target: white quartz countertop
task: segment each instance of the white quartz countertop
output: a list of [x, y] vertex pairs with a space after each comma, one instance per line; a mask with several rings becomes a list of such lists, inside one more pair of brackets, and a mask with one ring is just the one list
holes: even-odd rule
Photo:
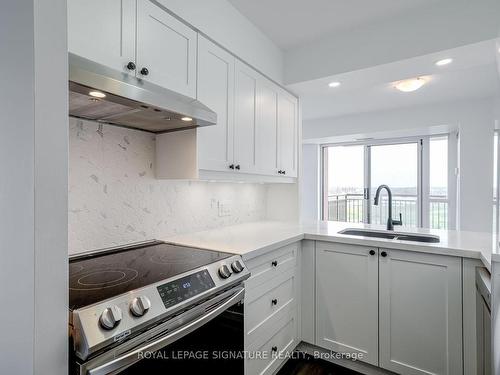
[[242, 255], [243, 259], [249, 259], [294, 242], [304, 239], [326, 241], [393, 249], [398, 249], [479, 259], [491, 272], [491, 263], [492, 253], [497, 256], [496, 236], [488, 233], [461, 231], [429, 230], [430, 229], [396, 227], [396, 232], [404, 232], [436, 235], [440, 237], [440, 243], [425, 243], [338, 234], [338, 232], [347, 228], [385, 229], [383, 226], [340, 222], [330, 222], [320, 221], [300, 223], [269, 221], [262, 221], [236, 225], [232, 226], [164, 238], [165, 241], [181, 245], [210, 249]]

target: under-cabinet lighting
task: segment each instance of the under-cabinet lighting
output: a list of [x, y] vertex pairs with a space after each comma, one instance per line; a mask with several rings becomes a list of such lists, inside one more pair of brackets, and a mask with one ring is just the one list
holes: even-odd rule
[[105, 98], [106, 96], [103, 92], [97, 91], [91, 91], [90, 90], [89, 95], [96, 98]]

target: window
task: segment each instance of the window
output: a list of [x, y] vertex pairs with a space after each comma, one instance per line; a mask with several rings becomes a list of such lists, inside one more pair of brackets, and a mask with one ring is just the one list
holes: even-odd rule
[[494, 144], [493, 169], [493, 233], [499, 234], [499, 226], [500, 222], [499, 218], [500, 214], [498, 204], [498, 177], [499, 179], [498, 170], [498, 154], [499, 132], [497, 129], [494, 134], [494, 141], [493, 139]]
[[365, 216], [363, 204], [364, 194], [364, 146], [353, 146], [345, 147], [341, 146], [339, 147], [329, 147], [325, 149], [328, 168], [326, 187], [326, 195], [324, 211], [326, 216], [326, 220], [336, 221], [359, 222], [365, 221]]
[[435, 137], [429, 139], [429, 227], [436, 229], [448, 229], [448, 164], [448, 137]]
[[385, 224], [388, 216], [388, 203], [387, 194], [383, 190], [379, 206], [374, 206], [373, 201], [378, 186], [384, 184], [391, 188], [393, 195], [392, 209], [394, 220], [401, 214], [405, 226], [414, 227], [428, 227], [438, 229], [448, 228], [449, 218], [448, 173], [448, 136], [395, 140], [388, 140], [359, 144], [323, 145], [323, 188], [322, 219], [327, 220]]

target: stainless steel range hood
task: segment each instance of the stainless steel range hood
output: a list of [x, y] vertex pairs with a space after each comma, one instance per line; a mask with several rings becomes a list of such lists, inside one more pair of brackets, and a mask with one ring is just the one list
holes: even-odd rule
[[[192, 128], [200, 126], [214, 125], [217, 120], [217, 114], [198, 101], [175, 92], [137, 78], [133, 75], [115, 70], [70, 53], [69, 58], [69, 116], [87, 119], [157, 133], [161, 133]], [[89, 93], [97, 91], [99, 97], [94, 97]]]

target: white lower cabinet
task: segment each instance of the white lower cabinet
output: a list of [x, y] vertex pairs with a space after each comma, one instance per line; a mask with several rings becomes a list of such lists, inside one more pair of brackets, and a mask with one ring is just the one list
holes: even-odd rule
[[293, 243], [245, 262], [252, 275], [245, 283], [245, 299], [244, 304], [245, 335], [244, 344], [249, 357], [245, 361], [245, 375], [264, 375], [273, 374], [283, 364], [299, 342], [298, 336], [298, 296], [299, 290], [298, 253], [300, 249], [300, 243]]
[[406, 251], [382, 249], [333, 243], [316, 242], [316, 345], [341, 353], [356, 354], [361, 361], [401, 374], [416, 375], [425, 374], [454, 375], [463, 373], [462, 348], [462, 303], [461, 258], [456, 257]]
[[354, 354], [363, 361], [374, 365], [378, 364], [378, 250], [357, 246], [317, 242], [316, 265], [316, 345], [338, 352]]
[[381, 249], [380, 255], [379, 266], [379, 297], [380, 315], [379, 320], [380, 366], [400, 374], [443, 374], [452, 375], [461, 374], [463, 370], [462, 357], [462, 310], [461, 277], [461, 258], [404, 251]]

